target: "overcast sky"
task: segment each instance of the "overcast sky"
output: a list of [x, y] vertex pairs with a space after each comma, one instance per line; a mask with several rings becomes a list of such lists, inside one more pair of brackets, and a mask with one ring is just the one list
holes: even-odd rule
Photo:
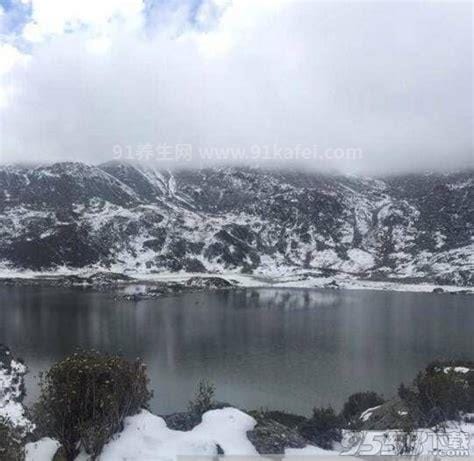
[[[144, 153], [161, 165], [179, 161], [181, 166], [211, 164], [217, 160], [203, 160], [203, 149], [227, 149], [223, 155], [241, 155], [243, 163], [257, 160], [275, 165], [281, 162], [317, 169], [333, 168], [347, 172], [366, 173], [472, 167], [473, 89], [472, 2], [352, 1], [348, 2], [304, 0], [0, 0], [0, 158], [1, 162], [78, 160], [90, 162], [106, 161], [129, 153], [135, 158]], [[191, 162], [176, 156], [184, 147], [191, 152]], [[231, 154], [228, 149], [247, 149]]]

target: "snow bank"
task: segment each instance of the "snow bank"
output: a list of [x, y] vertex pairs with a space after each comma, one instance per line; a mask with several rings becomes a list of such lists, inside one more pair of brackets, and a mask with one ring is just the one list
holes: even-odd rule
[[[103, 461], [176, 461], [179, 456], [209, 457], [218, 455], [218, 444], [227, 456], [259, 456], [256, 450], [245, 434], [256, 426], [256, 420], [236, 408], [219, 409], [204, 413], [202, 422], [192, 430], [187, 432], [168, 429], [163, 419], [144, 410], [137, 415], [126, 419], [123, 431], [115, 436], [104, 448], [98, 460]], [[395, 455], [400, 447], [402, 432], [395, 430], [369, 431], [358, 432], [344, 431], [343, 441], [332, 450], [327, 450], [314, 446], [307, 446], [301, 449], [285, 449], [284, 461], [303, 459], [308, 456], [324, 458], [342, 455], [348, 461], [371, 455]], [[418, 429], [412, 447], [414, 454], [450, 456], [460, 454], [464, 456], [474, 456], [474, 424], [449, 422], [446, 427], [446, 431], [436, 431], [432, 429]], [[26, 444], [26, 461], [52, 461], [54, 455], [59, 446], [58, 442], [48, 438], [44, 438], [36, 442]], [[88, 457], [83, 453], [77, 457], [75, 461], [85, 461]]]
[[197, 426], [192, 430], [187, 432], [177, 431], [169, 429], [163, 419], [148, 412], [144, 411], [137, 415], [126, 419], [124, 430], [110, 441], [104, 448], [100, 458], [101, 461], [114, 461], [126, 459], [128, 461], [173, 461], [180, 455], [209, 456], [217, 455], [217, 444], [223, 449], [226, 455], [257, 455], [256, 450], [246, 437], [247, 431], [252, 430], [256, 423], [253, 418], [237, 409], [226, 408], [219, 410], [213, 410], [204, 414], [202, 423]]
[[[100, 461], [176, 461], [178, 456], [190, 455], [195, 456], [216, 456], [218, 452], [217, 444], [227, 456], [258, 456], [256, 449], [248, 439], [246, 434], [255, 427], [256, 421], [248, 415], [237, 409], [231, 408], [208, 411], [203, 415], [202, 422], [192, 430], [187, 432], [168, 429], [163, 419], [144, 410], [136, 416], [126, 418], [123, 431], [115, 436], [104, 448], [99, 458]], [[51, 461], [59, 446], [58, 442], [49, 438], [44, 438], [36, 442], [26, 444], [26, 461]], [[335, 451], [324, 450], [317, 447], [309, 446], [303, 449], [288, 449], [286, 453], [287, 457], [307, 455], [338, 455]], [[88, 458], [85, 454], [80, 454], [75, 461], [82, 461]]]
[[[203, 415], [202, 422], [192, 430], [187, 432], [172, 430], [167, 427], [163, 419], [148, 412], [144, 411], [137, 415], [126, 419], [124, 430], [105, 446], [99, 461], [116, 461], [120, 460], [135, 461], [175, 461], [178, 456], [188, 455], [199, 456], [217, 456], [217, 444], [227, 456], [258, 456], [258, 452], [245, 435], [255, 427], [256, 421], [248, 415], [237, 409], [231, 408], [208, 411]], [[285, 454], [285, 459], [303, 456], [337, 456], [339, 452], [327, 450], [312, 446], [308, 446], [302, 449], [286, 449]]]

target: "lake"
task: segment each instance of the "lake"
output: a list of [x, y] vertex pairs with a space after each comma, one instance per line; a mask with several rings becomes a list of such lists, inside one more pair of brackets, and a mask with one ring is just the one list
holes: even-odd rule
[[27, 403], [34, 401], [38, 393], [37, 374], [79, 347], [122, 353], [129, 358], [142, 357], [147, 365], [152, 387], [155, 393], [151, 409], [163, 414], [185, 409], [199, 380], [206, 378], [216, 385], [218, 399], [249, 409], [265, 407], [309, 414], [313, 406], [331, 405], [339, 409], [350, 394], [362, 390], [374, 390], [389, 397], [395, 394], [399, 383], [411, 381], [419, 370], [434, 359], [474, 359], [474, 307], [470, 295], [347, 290], [260, 289], [190, 293], [137, 302], [114, 298], [111, 294], [78, 289], [42, 287], [4, 287], [0, 288], [0, 342], [9, 346], [14, 355], [24, 358], [30, 371], [27, 377]]

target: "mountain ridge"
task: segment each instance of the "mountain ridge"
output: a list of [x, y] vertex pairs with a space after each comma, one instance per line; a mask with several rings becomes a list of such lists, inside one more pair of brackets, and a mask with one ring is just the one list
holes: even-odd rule
[[468, 286], [473, 284], [472, 206], [474, 195], [473, 172], [398, 175], [382, 178], [374, 178], [280, 170], [266, 170], [247, 167], [227, 167], [172, 171], [151, 166], [120, 162], [91, 165], [78, 162], [64, 162], [36, 167], [14, 166], [0, 167], [0, 262], [5, 267], [21, 270], [49, 270], [59, 267], [77, 268], [92, 267], [126, 273], [156, 273], [165, 271], [214, 272], [232, 271], [268, 275], [282, 275], [303, 270], [346, 274], [351, 277], [421, 281]]

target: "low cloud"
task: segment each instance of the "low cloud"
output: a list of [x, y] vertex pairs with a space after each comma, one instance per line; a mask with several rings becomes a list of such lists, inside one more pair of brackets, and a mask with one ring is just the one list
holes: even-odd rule
[[[0, 98], [1, 157], [3, 162], [77, 160], [92, 162], [107, 161], [117, 156], [117, 145], [133, 156], [140, 150], [192, 145], [192, 160], [182, 159], [181, 165], [195, 166], [223, 161], [218, 158], [202, 158], [202, 149], [247, 149], [249, 156], [228, 156], [224, 161], [253, 162], [252, 149], [317, 149], [321, 156], [306, 157], [271, 155], [259, 161], [316, 169], [332, 168], [355, 173], [370, 173], [466, 167], [472, 163], [472, 4], [449, 2], [337, 2], [264, 0], [206, 1], [194, 7], [182, 2], [160, 3], [149, 9], [136, 0], [80, 2], [84, 9], [48, 10], [47, 2], [33, 0], [32, 11], [19, 36], [12, 36], [1, 47], [10, 47], [0, 60], [1, 79]], [[324, 154], [331, 149], [359, 149], [362, 155], [336, 158]]]

